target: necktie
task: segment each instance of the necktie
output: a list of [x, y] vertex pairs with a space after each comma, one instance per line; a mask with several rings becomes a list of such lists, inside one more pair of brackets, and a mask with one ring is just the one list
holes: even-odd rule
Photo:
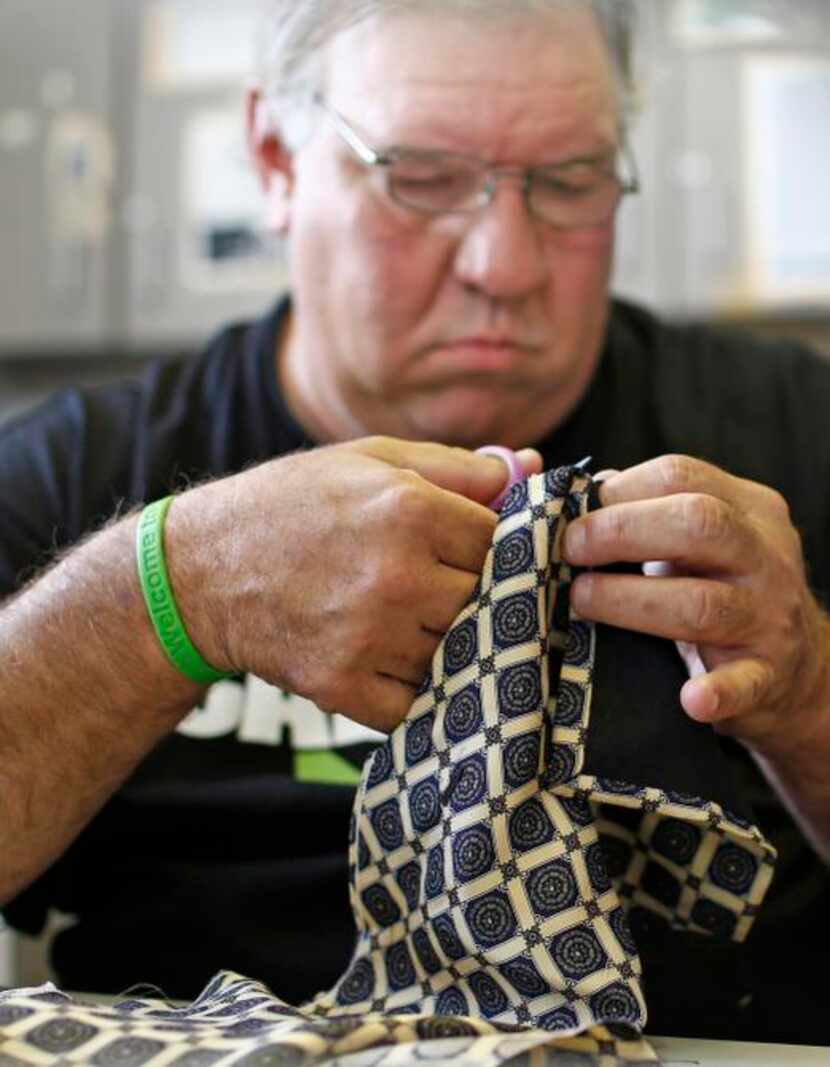
[[[375, 1067], [420, 1059], [462, 1067], [493, 1067], [510, 1062], [550, 1067], [652, 1063], [657, 1059], [640, 1035], [646, 1021], [639, 957], [629, 918], [639, 908], [678, 928], [743, 940], [771, 879], [775, 852], [749, 820], [715, 801], [641, 781], [596, 774], [588, 759], [603, 708], [595, 708], [598, 632], [569, 609], [570, 572], [560, 550], [566, 523], [590, 508], [591, 480], [578, 468], [561, 468], [516, 485], [505, 503], [477, 590], [446, 635], [406, 719], [369, 758], [356, 794], [349, 846], [350, 894], [358, 933], [352, 962], [335, 987], [301, 1008], [289, 1008], [259, 984], [226, 971], [216, 976], [192, 1005], [178, 1009], [134, 998], [107, 1009], [76, 1004], [52, 987], [0, 993], [0, 1060], [13, 1064], [93, 1063], [98, 1067], [306, 1064]], [[614, 748], [600, 756], [593, 760], [614, 764]]]
[[[334, 990], [315, 1001], [316, 1010], [329, 1015], [411, 1011], [481, 1017], [507, 1025], [534, 1026], [569, 1035], [601, 1025], [641, 1030], [647, 1020], [636, 947], [626, 916], [632, 906], [646, 907], [673, 925], [706, 933], [726, 929], [735, 940], [744, 939], [772, 875], [773, 852], [758, 830], [716, 803], [635, 782], [609, 780], [583, 773], [591, 716], [596, 645], [594, 626], [578, 619], [569, 608], [570, 568], [562, 561], [561, 544], [566, 523], [588, 509], [590, 479], [575, 468], [561, 468], [517, 485], [506, 502], [476, 593], [447, 634], [406, 720], [372, 756], [356, 796], [350, 850], [351, 901], [359, 932], [352, 964]], [[661, 878], [679, 889], [673, 898], [656, 887]]]

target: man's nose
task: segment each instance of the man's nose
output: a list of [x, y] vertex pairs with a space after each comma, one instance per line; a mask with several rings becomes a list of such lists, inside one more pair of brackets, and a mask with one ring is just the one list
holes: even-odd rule
[[470, 217], [458, 247], [455, 265], [456, 275], [466, 285], [474, 287], [494, 298], [509, 299], [526, 295], [547, 282], [548, 268], [542, 224], [531, 215], [527, 205], [522, 181], [502, 179], [496, 183], [489, 201]]

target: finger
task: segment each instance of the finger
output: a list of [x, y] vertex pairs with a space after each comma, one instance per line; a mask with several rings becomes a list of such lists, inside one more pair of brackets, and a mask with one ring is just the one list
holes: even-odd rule
[[418, 616], [423, 628], [431, 633], [443, 636], [463, 609], [469, 603], [477, 584], [480, 571], [472, 573], [440, 564], [436, 571], [436, 580], [434, 589], [422, 597], [417, 607]]
[[578, 576], [571, 589], [571, 604], [578, 614], [586, 619], [677, 641], [735, 647], [748, 641], [755, 627], [754, 605], [749, 593], [741, 586], [707, 579], [678, 577], [666, 578], [590, 573]]
[[372, 727], [389, 733], [404, 720], [416, 698], [417, 686], [385, 674], [379, 673], [368, 681], [365, 688], [366, 700], [365, 709], [361, 711], [360, 721]]
[[[701, 657], [700, 647], [695, 643], [677, 640], [675, 643], [677, 650], [691, 678], [708, 670]], [[643, 574], [647, 576], [664, 577], [672, 577], [678, 573], [674, 565], [666, 561], [648, 561], [642, 564]]]
[[715, 723], [745, 715], [763, 706], [774, 683], [774, 672], [772, 666], [766, 661], [754, 658], [741, 658], [725, 663], [706, 673], [691, 679], [683, 685], [680, 696], [682, 706], [688, 715], [697, 722]]
[[667, 496], [683, 493], [701, 493], [711, 495], [742, 508], [757, 507], [758, 501], [772, 491], [748, 480], [735, 477], [707, 462], [683, 455], [665, 455], [614, 474], [603, 481], [599, 491], [601, 504], [607, 505]]
[[757, 532], [734, 507], [711, 495], [686, 493], [663, 499], [649, 499], [607, 506], [580, 518], [569, 525], [565, 533], [564, 550], [567, 562], [582, 566], [600, 566], [615, 562], [637, 562], [656, 559], [681, 565], [685, 568], [748, 573], [754, 569], [758, 558]]
[[542, 455], [536, 449], [528, 448], [517, 450], [516, 456], [523, 468], [526, 475], [537, 474], [542, 472], [544, 465], [544, 461]]
[[502, 460], [506, 468], [505, 477], [501, 488], [496, 497], [488, 501], [488, 507], [492, 510], [499, 512], [506, 501], [511, 489], [517, 482], [522, 480], [532, 471], [536, 474], [541, 468], [541, 456], [533, 450], [525, 450], [520, 453], [515, 453], [501, 446], [486, 446], [477, 450], [477, 454], [486, 454], [493, 455]]
[[492, 544], [493, 535], [497, 524], [497, 517], [490, 509], [445, 490], [436, 490], [430, 532], [432, 549], [437, 559], [444, 564], [476, 576], [480, 575], [488, 552]]
[[428, 657], [420, 664], [403, 657], [394, 657], [390, 657], [385, 665], [386, 669], [378, 672], [384, 677], [393, 678], [401, 683], [416, 689], [423, 679], [431, 663], [431, 657]]
[[419, 626], [412, 634], [407, 637], [402, 646], [393, 647], [384, 651], [377, 661], [377, 671], [410, 685], [418, 686], [430, 664], [441, 639], [441, 635], [436, 635]]
[[[397, 467], [414, 471], [436, 486], [483, 504], [496, 497], [506, 484], [506, 464], [501, 460], [491, 456], [479, 455], [465, 449], [424, 442], [412, 442], [378, 436], [357, 442], [353, 447]], [[542, 470], [542, 457], [534, 449], [523, 449], [516, 454], [527, 474]]]

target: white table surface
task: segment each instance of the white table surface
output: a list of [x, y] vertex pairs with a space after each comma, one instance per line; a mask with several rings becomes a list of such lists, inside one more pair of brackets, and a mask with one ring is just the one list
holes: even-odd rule
[[830, 1047], [824, 1047], [728, 1042], [698, 1039], [655, 1037], [647, 1036], [650, 1042], [660, 1057], [664, 1067], [791, 1067], [830, 1067]]

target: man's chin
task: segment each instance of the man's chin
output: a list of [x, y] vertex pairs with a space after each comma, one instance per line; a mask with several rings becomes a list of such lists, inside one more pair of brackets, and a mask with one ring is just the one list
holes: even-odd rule
[[461, 402], [457, 396], [450, 401], [445, 397], [419, 406], [410, 413], [412, 436], [418, 439], [473, 449], [489, 443], [502, 442], [510, 429], [515, 435], [517, 420], [506, 418], [503, 404], [497, 399], [474, 394]]

